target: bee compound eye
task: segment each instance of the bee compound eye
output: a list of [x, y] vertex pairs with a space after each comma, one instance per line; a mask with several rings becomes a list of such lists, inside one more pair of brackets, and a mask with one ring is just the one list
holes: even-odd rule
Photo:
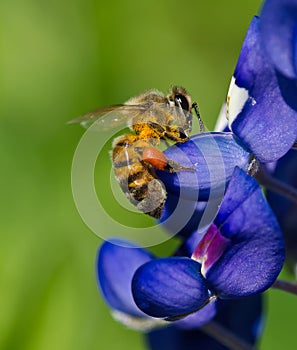
[[189, 111], [190, 109], [189, 103], [187, 98], [184, 95], [180, 94], [176, 94], [174, 98], [175, 105], [178, 107], [180, 107], [184, 110]]

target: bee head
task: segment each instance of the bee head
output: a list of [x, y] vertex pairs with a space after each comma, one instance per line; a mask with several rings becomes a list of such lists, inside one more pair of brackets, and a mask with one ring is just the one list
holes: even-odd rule
[[183, 110], [183, 120], [180, 125], [181, 125], [184, 130], [186, 136], [188, 134], [187, 133], [191, 131], [192, 127], [192, 114], [190, 113], [192, 108], [192, 100], [190, 95], [186, 90], [185, 88], [177, 86], [173, 86], [175, 87], [172, 87], [167, 97], [170, 102], [174, 103], [175, 107], [180, 108]]

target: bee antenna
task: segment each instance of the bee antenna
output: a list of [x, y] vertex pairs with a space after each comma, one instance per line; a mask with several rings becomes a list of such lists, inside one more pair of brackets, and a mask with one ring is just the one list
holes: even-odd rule
[[199, 124], [200, 132], [204, 132], [205, 130], [205, 126], [202, 120], [199, 110], [198, 104], [195, 101], [192, 105], [192, 110], [193, 108], [197, 116]]

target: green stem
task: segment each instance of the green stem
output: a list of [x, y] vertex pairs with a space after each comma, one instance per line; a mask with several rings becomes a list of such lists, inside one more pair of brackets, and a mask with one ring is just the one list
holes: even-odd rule
[[225, 346], [229, 349], [232, 350], [256, 350], [256, 348], [252, 346], [254, 345], [249, 344], [221, 325], [214, 321], [211, 321], [205, 325], [200, 328], [203, 332], [212, 337]]
[[268, 189], [277, 193], [297, 204], [297, 189], [277, 179], [271, 175], [269, 173], [264, 167], [265, 166], [260, 165], [259, 168], [257, 172], [254, 176], [260, 184], [264, 186]]
[[272, 285], [272, 288], [281, 290], [292, 294], [297, 295], [297, 283], [295, 282], [291, 282], [278, 279], [278, 280], [274, 281], [276, 282]]

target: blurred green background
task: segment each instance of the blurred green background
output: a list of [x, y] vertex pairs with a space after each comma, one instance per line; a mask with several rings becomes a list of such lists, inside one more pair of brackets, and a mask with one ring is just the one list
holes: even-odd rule
[[[231, 75], [249, 22], [260, 6], [260, 0], [195, 1], [155, 0], [142, 2], [134, 0], [122, 1], [78, 0], [69, 1], [47, 0], [7, 0], [0, 3], [1, 53], [0, 57], [1, 175], [0, 311], [0, 350], [95, 349], [145, 349], [141, 334], [126, 329], [113, 320], [98, 291], [95, 280], [94, 262], [100, 239], [85, 226], [76, 210], [71, 193], [71, 162], [77, 144], [84, 130], [78, 126], [66, 126], [67, 121], [100, 106], [124, 102], [130, 97], [152, 87], [165, 91], [173, 84], [185, 86], [199, 104], [204, 121], [211, 130], [225, 96]], [[278, 291], [271, 291], [268, 299], [269, 309], [265, 334], [260, 349], [291, 349], [295, 328], [291, 305], [296, 300]], [[137, 221], [145, 223], [147, 219], [137, 214]], [[102, 167], [110, 169], [109, 159]], [[158, 250], [166, 249], [165, 245]]]

